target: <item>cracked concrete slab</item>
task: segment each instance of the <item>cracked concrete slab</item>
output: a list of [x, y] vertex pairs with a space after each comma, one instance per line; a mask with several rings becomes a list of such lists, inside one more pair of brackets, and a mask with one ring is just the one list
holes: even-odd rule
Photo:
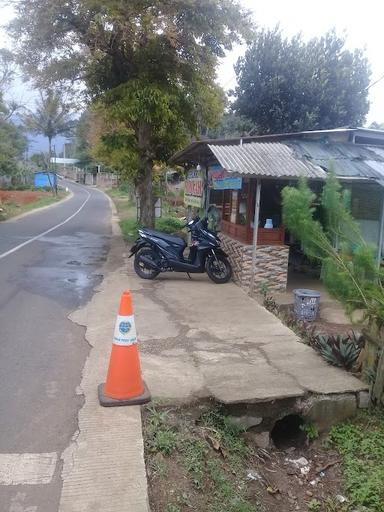
[[245, 362], [239, 363], [227, 362], [223, 364], [210, 366], [204, 365], [202, 369], [206, 384], [211, 396], [215, 397], [219, 401], [226, 404], [246, 402], [251, 403], [261, 401], [273, 400], [290, 397], [296, 397], [304, 395], [304, 389], [298, 385], [295, 379], [291, 376], [280, 372], [266, 363], [264, 359], [260, 358], [257, 362], [254, 361], [250, 364]]
[[[301, 342], [296, 335], [277, 318], [249, 297], [238, 287], [232, 283], [218, 286], [210, 282], [206, 276], [194, 276], [190, 281], [186, 276], [174, 274], [161, 274], [155, 281], [147, 282], [142, 287], [131, 265], [128, 270], [130, 283], [136, 291], [134, 297], [138, 325], [142, 326], [144, 336], [141, 350], [144, 374], [154, 397], [165, 399], [175, 398], [187, 401], [192, 397], [211, 396], [224, 403], [258, 402], [293, 397], [301, 397], [309, 393], [329, 394], [347, 392], [356, 392], [367, 387], [352, 375], [329, 365], [311, 348]], [[167, 339], [160, 338], [163, 331]]]
[[196, 366], [191, 356], [184, 352], [180, 351], [178, 356], [170, 357], [168, 353], [163, 356], [142, 353], [141, 362], [144, 376], [147, 384], [151, 391], [154, 390], [154, 396], [174, 400], [180, 401], [192, 400], [197, 397], [201, 397], [208, 396], [204, 388], [205, 384], [203, 376], [200, 371]]

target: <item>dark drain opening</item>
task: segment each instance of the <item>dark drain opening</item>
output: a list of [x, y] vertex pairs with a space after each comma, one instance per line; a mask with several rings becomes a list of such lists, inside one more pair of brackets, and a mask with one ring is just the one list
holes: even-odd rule
[[271, 438], [276, 448], [283, 449], [291, 447], [298, 447], [303, 446], [306, 440], [306, 435], [302, 428], [304, 421], [299, 415], [292, 414], [284, 417], [276, 422], [271, 432]]

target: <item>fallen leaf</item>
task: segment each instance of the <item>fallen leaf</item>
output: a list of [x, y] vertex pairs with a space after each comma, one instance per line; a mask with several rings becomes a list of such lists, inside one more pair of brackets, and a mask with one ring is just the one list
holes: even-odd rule
[[206, 433], [206, 438], [209, 443], [214, 449], [214, 450], [219, 451], [221, 450], [221, 446], [219, 442], [213, 437], [207, 434]]

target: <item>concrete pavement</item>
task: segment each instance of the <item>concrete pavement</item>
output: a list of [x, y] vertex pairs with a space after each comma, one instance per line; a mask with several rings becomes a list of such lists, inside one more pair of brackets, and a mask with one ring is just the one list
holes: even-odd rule
[[136, 309], [137, 325], [141, 343], [142, 364], [145, 377], [154, 397], [184, 401], [197, 397], [212, 397], [224, 403], [256, 402], [303, 396], [309, 393], [322, 394], [333, 394], [360, 391], [366, 386], [350, 374], [329, 365], [310, 347], [300, 342], [295, 334], [270, 313], [249, 297], [235, 284], [215, 285], [204, 275], [193, 275], [192, 281], [182, 274], [161, 274], [156, 280], [148, 282], [139, 279], [130, 265], [129, 279]]
[[96, 386], [105, 380], [109, 360], [113, 331], [121, 293], [129, 287], [125, 265], [122, 266], [125, 249], [115, 216], [112, 224], [115, 234], [106, 265], [102, 270], [104, 278], [92, 300], [83, 308], [73, 313], [69, 318], [75, 323], [86, 327], [85, 337], [92, 348], [84, 368], [82, 379], [78, 392], [84, 396], [85, 402], [79, 413], [78, 422], [78, 429], [71, 443], [63, 454], [63, 486], [59, 509], [60, 512], [149, 512], [146, 477], [143, 450], [140, 406], [128, 407], [104, 408], [99, 405]]

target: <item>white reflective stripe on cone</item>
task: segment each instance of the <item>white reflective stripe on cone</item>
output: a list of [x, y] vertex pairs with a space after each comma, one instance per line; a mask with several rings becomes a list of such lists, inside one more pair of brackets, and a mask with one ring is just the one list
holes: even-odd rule
[[116, 345], [125, 346], [133, 345], [137, 343], [137, 337], [135, 324], [134, 315], [126, 316], [122, 316], [118, 315], [116, 321], [113, 339], [113, 343]]

